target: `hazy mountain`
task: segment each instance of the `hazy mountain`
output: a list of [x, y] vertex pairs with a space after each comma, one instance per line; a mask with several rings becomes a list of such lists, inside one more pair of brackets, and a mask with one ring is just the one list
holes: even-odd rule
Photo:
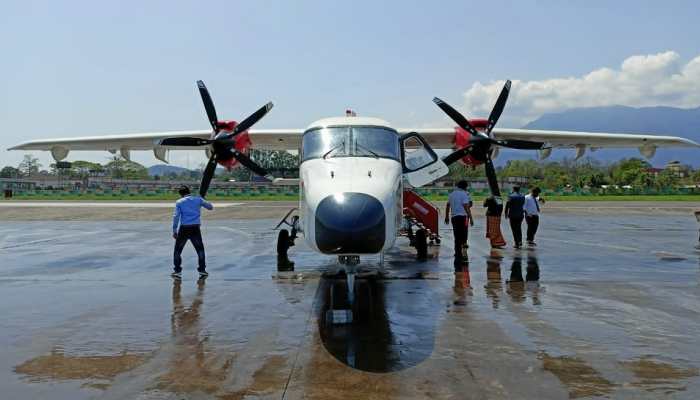
[[[621, 106], [611, 106], [609, 107], [600, 107], [571, 109], [563, 112], [546, 114], [522, 127], [528, 129], [570, 130], [596, 132], [639, 133], [679, 136], [693, 140], [700, 143], [700, 108], [686, 109], [667, 107], [649, 107], [637, 108]], [[661, 166], [672, 160], [676, 160], [696, 166], [700, 166], [700, 149], [658, 149], [655, 156], [651, 161], [655, 166]], [[587, 152], [591, 157], [604, 161], [611, 161], [624, 157], [640, 157], [639, 152], [634, 150], [600, 150], [596, 152]], [[554, 150], [551, 159], [571, 158], [574, 154], [574, 150]], [[509, 151], [503, 153], [503, 158], [530, 158], [530, 156]]]
[[[189, 172], [194, 174], [198, 176], [202, 172], [197, 170], [188, 170], [187, 168], [164, 164], [159, 164], [147, 168], [149, 176], [160, 176], [167, 175], [171, 173], [179, 174], [185, 172]], [[227, 171], [223, 168], [218, 165], [214, 175], [218, 175]]]
[[149, 176], [160, 176], [167, 175], [171, 173], [179, 174], [184, 172], [188, 172], [189, 170], [185, 168], [176, 166], [163, 164], [155, 165], [148, 168], [148, 172]]

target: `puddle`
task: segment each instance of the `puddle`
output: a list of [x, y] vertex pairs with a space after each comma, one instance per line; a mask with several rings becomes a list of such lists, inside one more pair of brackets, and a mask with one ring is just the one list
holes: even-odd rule
[[544, 369], [554, 374], [567, 388], [569, 392], [570, 398], [575, 398], [599, 396], [605, 396], [611, 393], [615, 389], [617, 385], [606, 379], [597, 371], [580, 358], [565, 356], [553, 357], [545, 353], [541, 353], [539, 357], [542, 360]]
[[54, 350], [49, 354], [40, 356], [27, 361], [15, 367], [15, 373], [25, 375], [30, 382], [38, 382], [56, 380], [87, 380], [84, 386], [102, 389], [106, 389], [114, 378], [118, 375], [136, 368], [144, 363], [149, 356], [145, 354], [135, 354], [126, 352], [116, 355], [84, 356], [66, 356], [62, 350]]
[[647, 357], [639, 358], [641, 359], [620, 362], [620, 364], [630, 370], [635, 376], [637, 380], [630, 383], [631, 386], [638, 387], [650, 392], [659, 391], [669, 394], [680, 391], [686, 390], [685, 383], [679, 381], [698, 376], [699, 372], [697, 368], [683, 368], [679, 367]]

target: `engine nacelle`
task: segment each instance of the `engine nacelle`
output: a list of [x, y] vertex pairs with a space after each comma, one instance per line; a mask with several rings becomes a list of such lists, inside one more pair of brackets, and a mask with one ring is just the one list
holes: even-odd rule
[[[471, 136], [469, 132], [465, 130], [460, 127], [455, 127], [455, 131], [454, 144], [455, 150], [457, 150], [468, 146], [470, 142]], [[486, 128], [489, 120], [483, 119], [470, 119], [469, 121], [472, 126], [476, 129], [483, 132]], [[483, 163], [483, 161], [478, 160], [471, 156], [472, 155], [468, 155], [459, 160], [463, 165], [467, 165], [472, 166], [479, 165]]]

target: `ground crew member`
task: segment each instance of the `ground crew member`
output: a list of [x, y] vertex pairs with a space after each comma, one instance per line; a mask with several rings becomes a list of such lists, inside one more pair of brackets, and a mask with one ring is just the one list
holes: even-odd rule
[[205, 252], [200, 229], [201, 219], [200, 213], [202, 207], [212, 211], [213, 205], [201, 197], [191, 195], [189, 187], [183, 185], [177, 192], [182, 196], [176, 203], [173, 215], [173, 219], [172, 228], [175, 241], [174, 254], [174, 272], [170, 275], [174, 278], [181, 279], [182, 264], [181, 254], [184, 247], [188, 240], [191, 241], [198, 255], [198, 266], [197, 270], [202, 278], [207, 277]]
[[[467, 248], [468, 230], [467, 222], [473, 226], [473, 221], [471, 213], [472, 199], [467, 191], [468, 183], [465, 179], [458, 182], [457, 187], [449, 196], [446, 206], [445, 217], [445, 225], [451, 222], [453, 230], [454, 238], [455, 258], [458, 260], [463, 258], [462, 250], [465, 245]], [[452, 211], [452, 217], [450, 220], [450, 211]]]
[[505, 217], [509, 220], [514, 242], [514, 246], [517, 250], [522, 247], [522, 222], [524, 218], [524, 209], [525, 197], [520, 192], [520, 186], [513, 186], [512, 192], [509, 196], [505, 206]]
[[500, 226], [501, 220], [501, 216], [503, 209], [503, 205], [492, 195], [485, 199], [483, 205], [486, 209], [487, 224], [486, 235], [490, 240], [492, 248], [501, 248], [505, 247], [506, 243], [503, 237]]
[[527, 241], [529, 246], [536, 246], [535, 239], [539, 224], [540, 205], [539, 204], [540, 201], [539, 196], [541, 192], [540, 187], [534, 187], [529, 194], [525, 196], [524, 210], [525, 218], [527, 225]]

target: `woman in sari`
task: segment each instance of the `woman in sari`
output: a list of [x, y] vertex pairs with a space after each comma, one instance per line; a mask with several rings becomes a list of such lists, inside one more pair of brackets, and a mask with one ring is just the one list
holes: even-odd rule
[[505, 247], [506, 243], [502, 234], [500, 226], [501, 222], [501, 216], [503, 208], [502, 204], [499, 204], [492, 195], [485, 199], [484, 204], [483, 204], [486, 209], [487, 224], [486, 235], [490, 240], [492, 248], [501, 248]]

